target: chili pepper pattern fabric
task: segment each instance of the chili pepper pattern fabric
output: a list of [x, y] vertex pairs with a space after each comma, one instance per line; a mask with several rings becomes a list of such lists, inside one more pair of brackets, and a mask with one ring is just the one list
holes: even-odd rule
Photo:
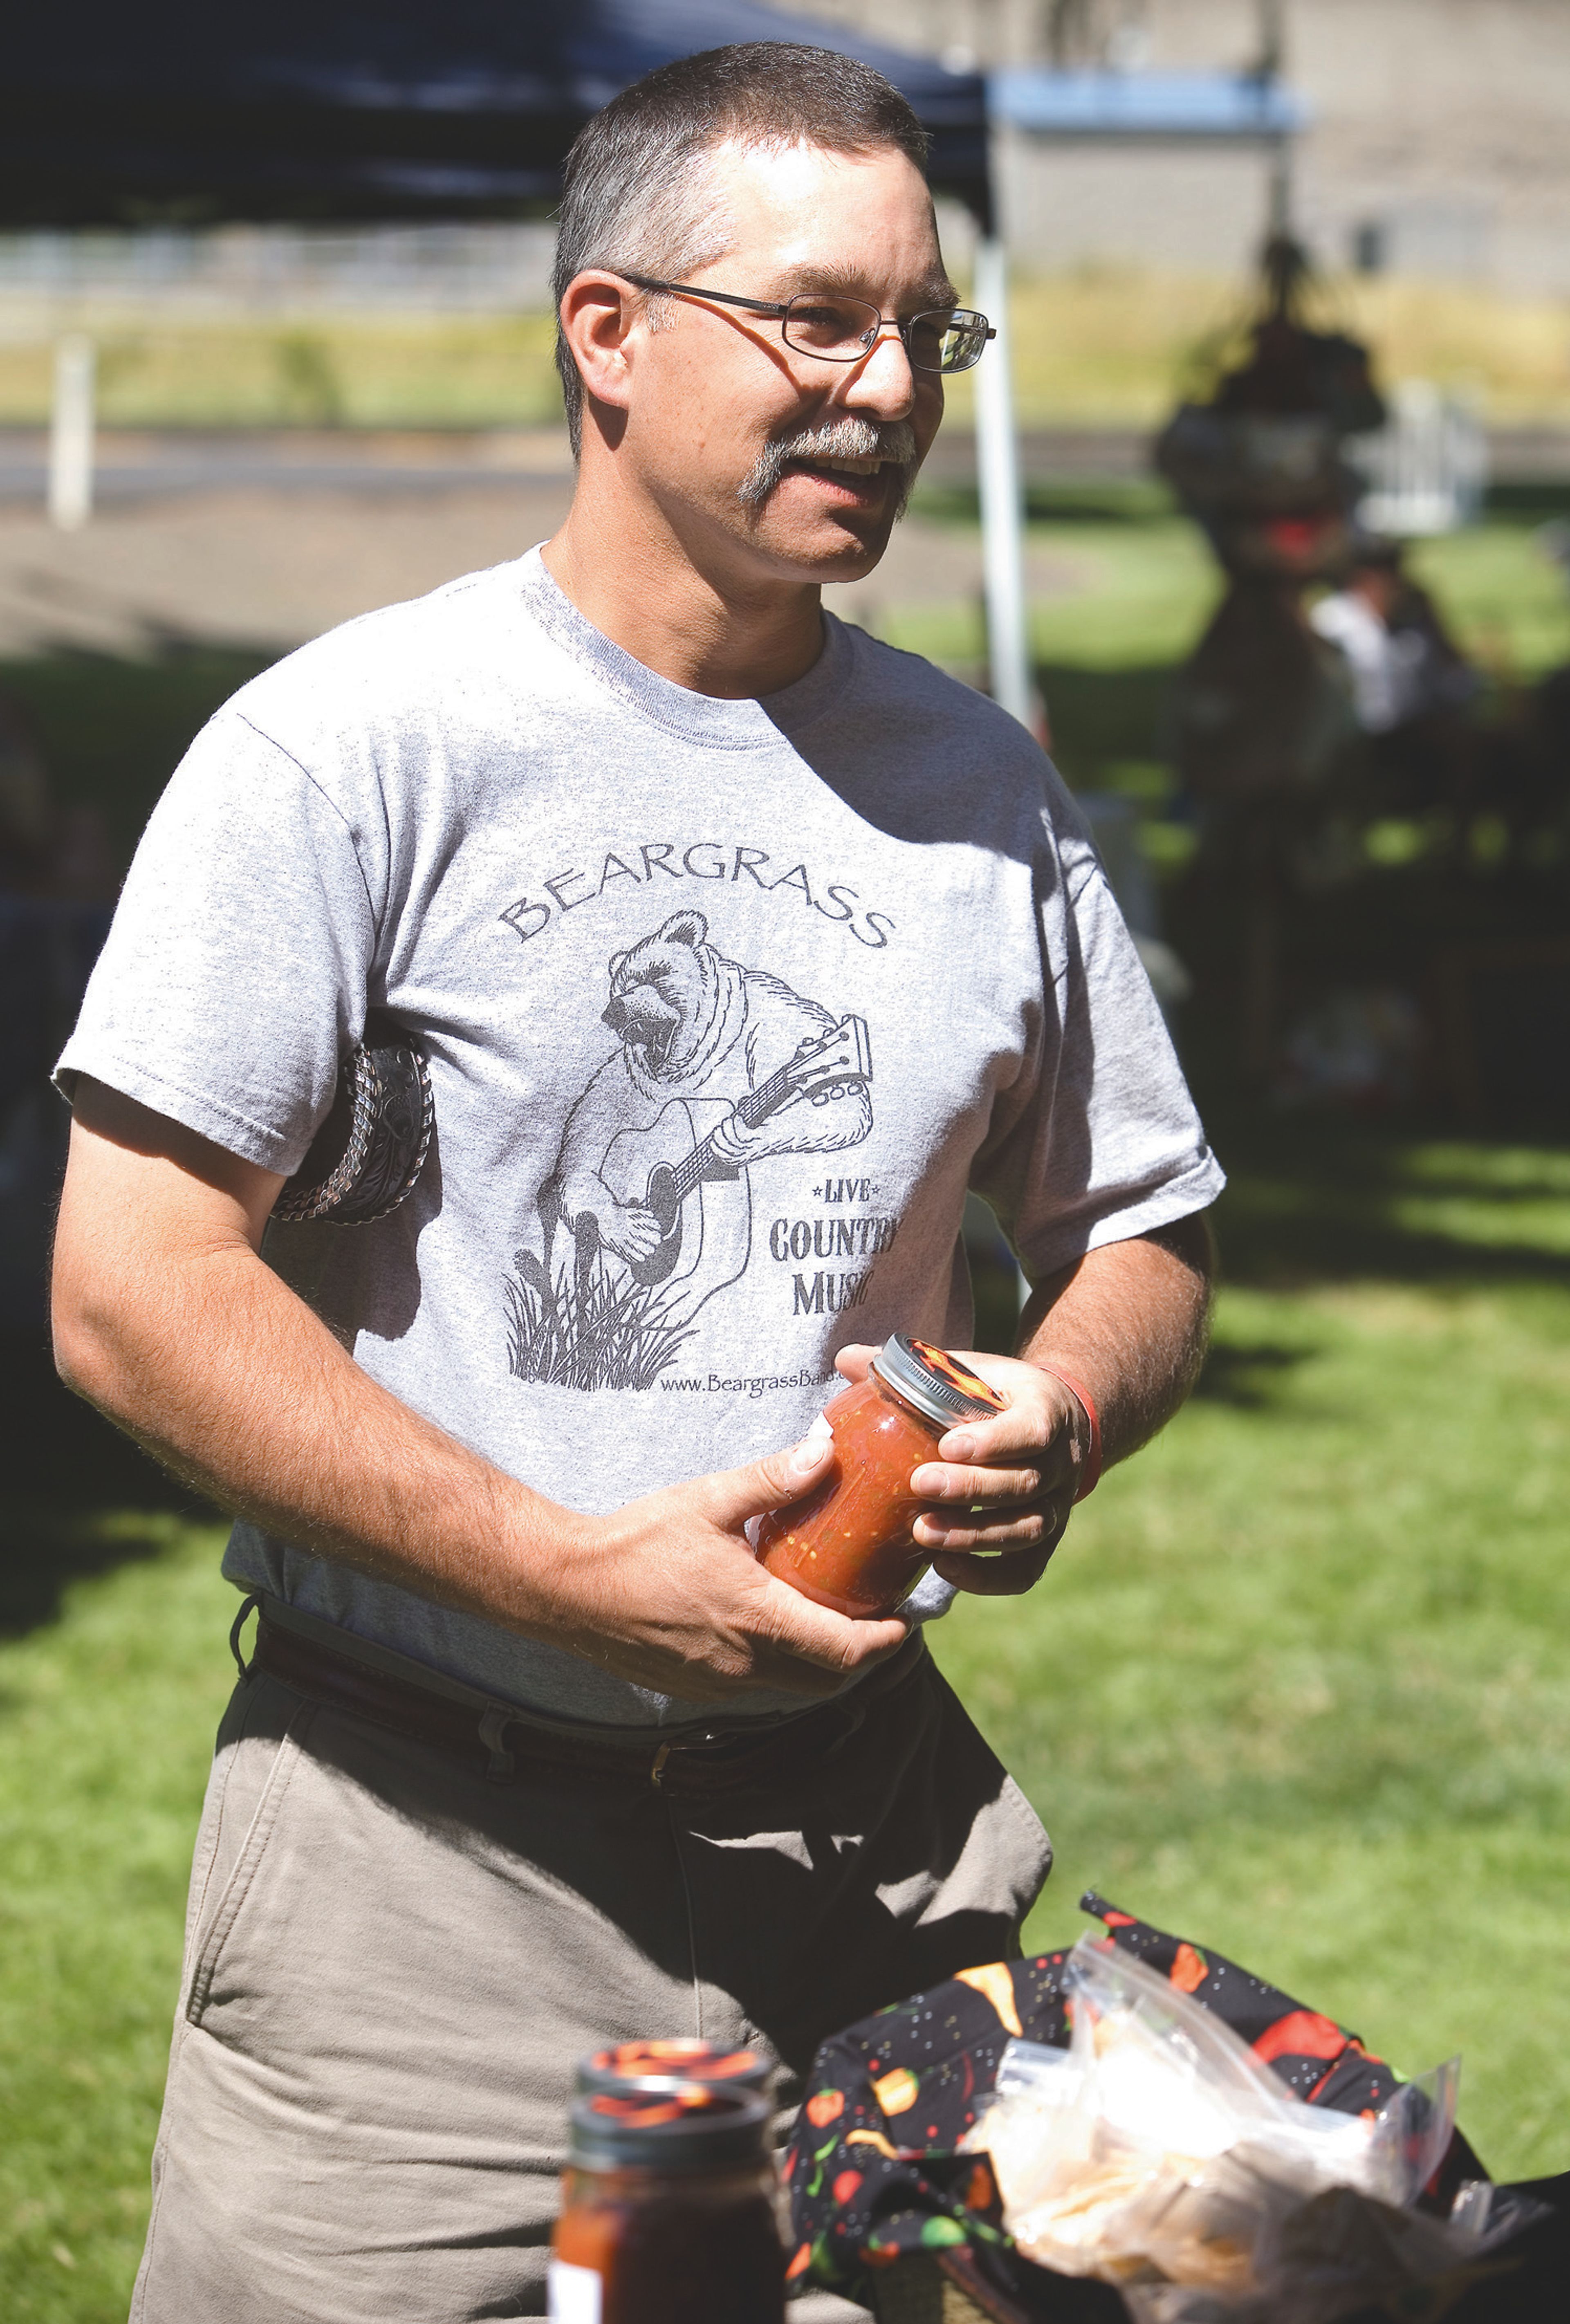
[[[1065, 2319], [1123, 2319], [1123, 2303], [1108, 2286], [1057, 2277], [1018, 2256], [1004, 2227], [998, 2194], [985, 2156], [957, 2152], [993, 2088], [1005, 2046], [1012, 2037], [1063, 2047], [1070, 2037], [1060, 1983], [1066, 1950], [983, 1966], [858, 2023], [822, 2045], [785, 2167], [794, 2232], [787, 2274], [792, 2285], [826, 2285], [870, 2305], [875, 2275], [913, 2253], [934, 2254], [980, 2298], [990, 2292], [999, 2317], [1046, 2315]], [[1355, 2114], [1384, 2106], [1399, 2079], [1351, 2033], [1217, 1953], [1145, 1923], [1089, 1891], [1080, 1905], [1106, 1927], [1104, 1943], [1128, 1952], [1223, 2019], [1295, 2094], [1310, 2103]]]

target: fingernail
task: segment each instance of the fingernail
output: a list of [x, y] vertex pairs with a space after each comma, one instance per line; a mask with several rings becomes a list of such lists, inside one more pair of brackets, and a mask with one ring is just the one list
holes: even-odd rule
[[826, 1436], [810, 1436], [795, 1445], [790, 1456], [790, 1465], [797, 1474], [809, 1474], [821, 1464], [831, 1447], [831, 1437]]
[[973, 1457], [977, 1450], [975, 1439], [968, 1434], [960, 1432], [946, 1435], [941, 1447], [946, 1459], [953, 1461], [965, 1461]]

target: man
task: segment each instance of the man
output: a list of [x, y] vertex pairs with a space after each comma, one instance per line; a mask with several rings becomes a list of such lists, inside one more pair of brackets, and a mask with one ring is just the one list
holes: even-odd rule
[[[152, 819], [60, 1076], [77, 1111], [56, 1260], [57, 1348], [66, 1379], [237, 1516], [225, 1570], [262, 1605], [256, 1655], [225, 1721], [196, 1858], [186, 1965], [136, 2314], [147, 2324], [537, 2315], [574, 2056], [603, 2039], [684, 2032], [771, 2043], [792, 2093], [822, 2034], [866, 2009], [1013, 1946], [1049, 1864], [1045, 1833], [934, 1672], [914, 1619], [848, 1621], [774, 1581], [749, 1556], [745, 1526], [826, 1473], [820, 1405], [895, 1330], [962, 1346], [971, 1324], [958, 1223], [968, 1183], [994, 1200], [1035, 1283], [1017, 1360], [980, 1360], [1008, 1410], [951, 1434], [914, 1480], [934, 1567], [918, 1611], [1035, 1582], [1097, 1456], [1121, 1457], [1162, 1424], [1193, 1378], [1206, 1311], [1204, 1209], [1221, 1183], [1083, 828], [1031, 738], [973, 693], [822, 616], [819, 586], [875, 565], [941, 416], [943, 372], [983, 344], [942, 270], [914, 117], [880, 77], [827, 52], [767, 44], [716, 51], [650, 75], [585, 130], [570, 165], [558, 263], [563, 381], [582, 466], [571, 516], [542, 552], [334, 632], [245, 688], [200, 737]], [[437, 1148], [409, 1201], [376, 1226], [268, 1225], [373, 1005], [409, 1027], [430, 1060]], [[653, 1198], [651, 1161], [702, 1151], [675, 1218]]]

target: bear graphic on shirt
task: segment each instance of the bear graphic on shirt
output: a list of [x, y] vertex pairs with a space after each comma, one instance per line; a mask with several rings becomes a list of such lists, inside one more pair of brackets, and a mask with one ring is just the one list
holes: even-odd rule
[[[711, 942], [703, 914], [682, 910], [609, 962], [609, 993], [601, 1019], [616, 1043], [569, 1111], [555, 1167], [540, 1196], [544, 1260], [519, 1253], [511, 1367], [517, 1375], [586, 1385], [644, 1385], [686, 1336], [698, 1310], [746, 1270], [751, 1248], [751, 1170], [778, 1156], [833, 1152], [860, 1143], [873, 1128], [866, 1028], [800, 995], [777, 977], [729, 959]], [[616, 1333], [637, 1350], [624, 1360], [610, 1351]], [[750, 1122], [739, 1108], [752, 1100]]]
[[[681, 1159], [706, 1140], [702, 1185], [743, 1182], [748, 1168], [774, 1156], [834, 1151], [860, 1142], [872, 1129], [872, 1102], [865, 1081], [833, 1081], [824, 1089], [790, 1094], [757, 1125], [748, 1129], [734, 1108], [803, 1048], [834, 1032], [835, 1018], [774, 976], [726, 959], [709, 940], [703, 914], [684, 909], [610, 962], [610, 995], [601, 1020], [618, 1038], [619, 1047], [593, 1077], [568, 1117], [555, 1174], [563, 1222], [575, 1231], [584, 1216], [593, 1218], [600, 1245], [632, 1263], [644, 1263], [663, 1235], [647, 1204], [644, 1160]], [[663, 1149], [674, 1141], [682, 1150], [668, 1158]]]

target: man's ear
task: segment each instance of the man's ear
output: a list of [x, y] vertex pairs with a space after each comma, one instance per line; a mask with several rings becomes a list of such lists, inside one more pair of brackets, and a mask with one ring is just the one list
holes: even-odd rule
[[559, 310], [560, 326], [591, 402], [624, 413], [629, 399], [632, 349], [629, 344], [642, 323], [644, 300], [634, 286], [611, 272], [590, 269], [575, 276], [564, 293]]

